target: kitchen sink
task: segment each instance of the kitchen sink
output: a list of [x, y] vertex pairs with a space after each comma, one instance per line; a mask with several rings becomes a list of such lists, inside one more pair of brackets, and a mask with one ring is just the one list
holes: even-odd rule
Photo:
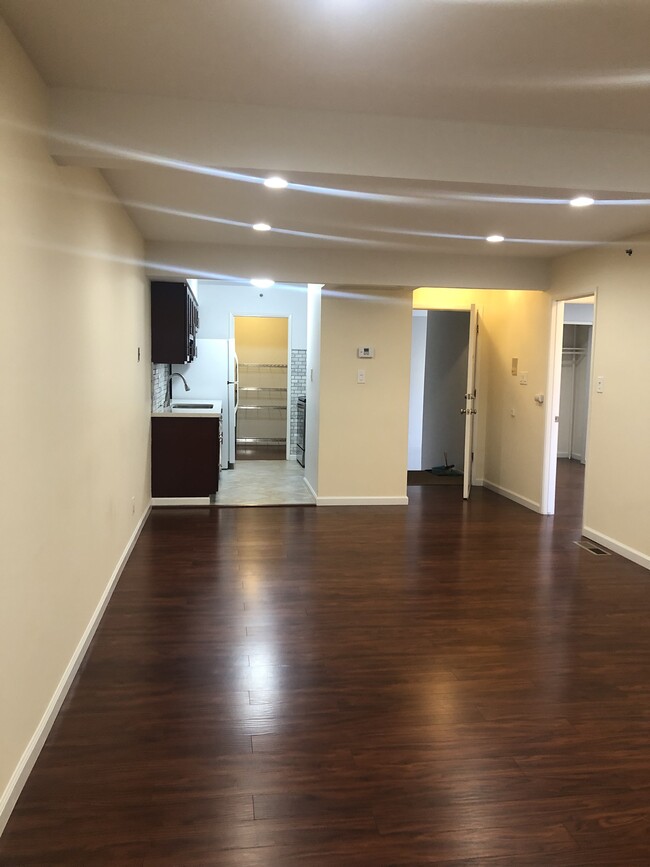
[[212, 404], [200, 403], [202, 404], [182, 403], [174, 403], [171, 405], [171, 409], [209, 409], [213, 409], [214, 405]]

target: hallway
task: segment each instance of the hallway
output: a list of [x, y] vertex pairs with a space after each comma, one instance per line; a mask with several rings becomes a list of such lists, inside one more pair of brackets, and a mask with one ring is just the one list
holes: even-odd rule
[[484, 489], [474, 489], [470, 502], [463, 502], [456, 487], [410, 487], [408, 508], [154, 509], [127, 566], [84, 664], [0, 843], [0, 865], [218, 865], [222, 867], [380, 867], [428, 864], [503, 867], [647, 864], [650, 859], [648, 804], [650, 771], [649, 716], [650, 578], [645, 570], [616, 556], [596, 557], [576, 546], [575, 498], [565, 495], [554, 518], [543, 518]]

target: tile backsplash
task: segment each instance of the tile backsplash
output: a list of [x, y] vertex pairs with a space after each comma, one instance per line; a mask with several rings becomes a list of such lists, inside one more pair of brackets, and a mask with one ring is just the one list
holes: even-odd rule
[[290, 418], [290, 454], [295, 456], [297, 449], [296, 450], [297, 435], [297, 397], [305, 395], [306, 389], [306, 350], [291, 349], [291, 372], [290, 393], [291, 397]]
[[156, 412], [163, 408], [166, 397], [168, 379], [171, 374], [171, 365], [164, 363], [154, 363], [152, 366], [152, 381], [151, 385], [152, 405], [152, 411]]

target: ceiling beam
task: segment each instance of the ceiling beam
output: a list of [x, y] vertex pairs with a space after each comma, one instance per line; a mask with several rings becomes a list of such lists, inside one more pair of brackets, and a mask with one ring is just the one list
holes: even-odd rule
[[147, 242], [146, 247], [146, 270], [149, 277], [167, 277], [178, 276], [248, 282], [251, 277], [270, 277], [277, 282], [419, 287], [430, 285], [462, 288], [546, 290], [549, 284], [550, 260], [502, 256], [404, 253], [398, 252], [296, 248], [277, 248], [173, 242]]
[[650, 191], [650, 134], [621, 134], [604, 131], [582, 131], [428, 120], [319, 111], [302, 111], [55, 88], [49, 92], [51, 154], [62, 163], [104, 166], [140, 159], [136, 154], [151, 154], [204, 166], [311, 172], [482, 184], [514, 185], [588, 192], [596, 190], [635, 194]]

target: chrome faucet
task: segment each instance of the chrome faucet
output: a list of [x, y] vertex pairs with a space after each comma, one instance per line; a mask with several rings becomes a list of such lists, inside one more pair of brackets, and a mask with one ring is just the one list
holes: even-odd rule
[[173, 372], [168, 378], [166, 399], [165, 400], [165, 406], [169, 406], [171, 403], [171, 385], [173, 377], [176, 376], [180, 377], [183, 382], [185, 391], [189, 391], [190, 387], [182, 374], [177, 372]]

